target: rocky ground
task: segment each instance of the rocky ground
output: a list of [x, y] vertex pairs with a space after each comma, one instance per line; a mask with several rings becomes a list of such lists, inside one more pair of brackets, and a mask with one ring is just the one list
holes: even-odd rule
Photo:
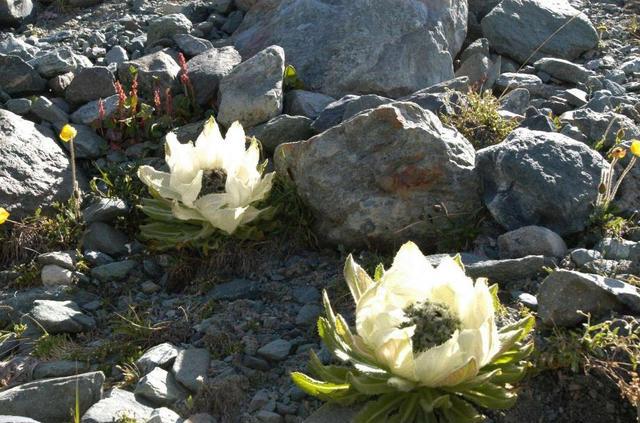
[[[0, 229], [0, 422], [68, 422], [78, 404], [82, 422], [345, 422], [350, 410], [326, 408], [293, 385], [289, 372], [303, 369], [312, 348], [326, 363], [333, 359], [317, 337], [316, 320], [321, 311], [321, 292], [326, 289], [336, 309], [350, 318], [354, 312], [341, 271], [349, 251], [371, 272], [380, 261], [389, 266], [393, 251], [407, 239], [417, 241], [435, 265], [446, 254], [461, 253], [468, 275], [499, 283], [503, 320], [510, 321], [528, 309], [538, 313], [532, 373], [523, 381], [515, 408], [487, 414], [495, 422], [635, 422], [640, 391], [625, 363], [640, 357], [640, 292], [640, 166], [636, 165], [623, 182], [609, 214], [593, 214], [608, 149], [640, 137], [640, 5], [635, 1], [476, 0], [448, 2], [336, 0], [327, 3], [296, 0], [186, 0], [182, 1], [0, 0], [0, 205], [12, 214]], [[205, 254], [192, 248], [165, 249], [139, 238], [140, 199], [149, 195], [134, 173], [140, 164], [162, 165], [164, 134], [174, 129], [182, 142], [194, 139], [210, 114], [225, 127], [237, 120], [262, 143], [265, 156], [284, 179], [278, 197], [280, 225], [261, 240], [222, 240]], [[83, 192], [81, 218], [76, 218], [67, 200], [72, 194], [69, 147], [55, 136], [68, 121], [75, 125], [79, 185]], [[585, 332], [578, 310], [592, 315], [591, 332]], [[618, 165], [618, 175], [631, 158], [630, 152]], [[136, 78], [137, 98], [132, 107], [132, 81]], [[135, 115], [122, 119], [122, 103]], [[488, 90], [491, 96], [475, 96], [468, 91]]]

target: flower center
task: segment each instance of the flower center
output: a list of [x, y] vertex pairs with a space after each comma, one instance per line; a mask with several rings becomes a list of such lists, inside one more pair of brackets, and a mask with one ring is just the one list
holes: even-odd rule
[[405, 309], [404, 312], [408, 320], [400, 325], [400, 329], [416, 325], [414, 334], [412, 338], [414, 353], [419, 353], [440, 345], [444, 343], [450, 339], [456, 330], [461, 329], [461, 323], [459, 318], [445, 304], [426, 300], [425, 302], [412, 304]]
[[223, 170], [219, 169], [205, 171], [203, 176], [201, 194], [204, 195], [214, 193], [224, 193], [227, 175]]

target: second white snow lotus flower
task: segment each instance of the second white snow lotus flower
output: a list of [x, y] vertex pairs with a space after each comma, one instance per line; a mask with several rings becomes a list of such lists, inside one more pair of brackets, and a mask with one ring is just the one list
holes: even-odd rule
[[324, 400], [347, 404], [368, 400], [355, 422], [475, 422], [484, 419], [475, 407], [498, 409], [511, 407], [517, 398], [512, 386], [523, 377], [528, 366], [526, 360], [534, 345], [523, 340], [533, 327], [534, 320], [532, 316], [498, 330], [495, 319], [496, 287], [489, 288], [485, 279], [474, 281], [467, 277], [460, 261], [449, 258], [434, 268], [414, 243], [409, 242], [399, 250], [391, 268], [385, 271], [379, 266], [373, 279], [349, 256], [345, 266], [344, 275], [355, 303], [356, 333], [352, 333], [343, 317], [334, 313], [325, 291], [324, 302], [326, 316], [318, 320], [319, 335], [335, 357], [349, 366], [324, 366], [313, 352], [309, 367], [316, 379], [295, 371], [291, 377], [301, 389]]
[[[264, 210], [259, 210], [253, 205], [266, 198], [272, 187], [274, 173], [263, 175], [264, 166], [259, 163], [260, 152], [257, 142], [253, 140], [247, 149], [244, 130], [238, 122], [232, 124], [224, 139], [215, 121], [211, 118], [207, 121], [201, 134], [194, 143], [181, 144], [173, 132], [166, 136], [165, 159], [170, 172], [159, 171], [149, 166], [141, 166], [138, 170], [138, 176], [148, 187], [154, 199], [145, 199], [141, 209], [155, 221], [140, 228], [143, 237], [169, 244], [178, 244], [208, 237], [217, 230], [232, 235], [240, 228], [256, 219]], [[176, 225], [176, 219], [190, 225]]]

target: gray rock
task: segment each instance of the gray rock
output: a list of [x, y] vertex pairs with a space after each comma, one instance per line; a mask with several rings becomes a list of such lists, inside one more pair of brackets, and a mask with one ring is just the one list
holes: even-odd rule
[[339, 98], [349, 93], [375, 93], [396, 97], [409, 94], [425, 87], [453, 77], [452, 57], [458, 53], [466, 34], [467, 1], [446, 1], [428, 4], [420, 0], [397, 1], [381, 0], [374, 3], [367, 0], [334, 0], [330, 2], [311, 2], [304, 0], [264, 0], [250, 10], [234, 36], [235, 46], [246, 58], [271, 45], [278, 45], [284, 47], [288, 62], [294, 65], [308, 89]]
[[38, 264], [43, 265], [56, 265], [69, 270], [74, 270], [74, 258], [70, 253], [66, 252], [49, 252], [38, 255], [37, 260]]
[[563, 257], [567, 252], [567, 247], [563, 239], [556, 233], [546, 228], [532, 225], [523, 227], [506, 233], [498, 237], [498, 245], [500, 257], [504, 259], [525, 257], [531, 255], [540, 255], [550, 257]]
[[304, 116], [315, 120], [325, 108], [331, 103], [335, 101], [334, 98], [320, 93], [316, 93], [303, 90], [292, 90], [287, 92], [284, 99], [284, 112], [287, 114], [297, 116]]
[[596, 250], [600, 251], [605, 259], [620, 260], [640, 260], [640, 243], [619, 238], [605, 238], [600, 241], [596, 247]]
[[[570, 60], [574, 59], [587, 50], [595, 48], [598, 42], [598, 34], [586, 15], [571, 6], [565, 1], [559, 2], [551, 0], [503, 0], [482, 19], [481, 23], [483, 34], [489, 41], [491, 47], [499, 53], [509, 56], [521, 63], [528, 62], [534, 62], [543, 57], [555, 57]], [[562, 31], [557, 30], [566, 25]]]
[[93, 66], [91, 62], [87, 57], [74, 53], [72, 49], [68, 47], [61, 47], [35, 59], [29, 62], [33, 66], [34, 66], [41, 75], [46, 78], [51, 78], [57, 75], [72, 71], [74, 72], [84, 68]]
[[106, 53], [105, 58], [105, 62], [108, 64], [114, 64], [118, 65], [124, 62], [130, 60], [126, 50], [122, 46], [116, 45]]
[[576, 84], [581, 83], [586, 83], [588, 78], [594, 73], [588, 70], [584, 67], [566, 60], [553, 58], [543, 58], [533, 63], [536, 70], [544, 72], [559, 80]]
[[63, 125], [69, 121], [69, 115], [63, 110], [46, 97], [40, 96], [35, 99], [32, 104], [31, 111], [35, 115], [42, 120], [50, 123]]
[[211, 11], [218, 13], [226, 14], [231, 11], [234, 5], [235, 1], [233, 0], [214, 0], [209, 2], [208, 6]]
[[174, 35], [179, 34], [187, 34], [191, 32], [192, 28], [192, 23], [186, 16], [180, 13], [176, 13], [158, 17], [150, 21], [147, 30], [147, 40], [146, 45], [147, 49], [154, 46], [163, 39], [171, 40]]
[[436, 241], [445, 221], [444, 211], [459, 217], [461, 225], [479, 208], [478, 183], [474, 167], [475, 153], [472, 145], [455, 130], [443, 126], [436, 116], [413, 103], [396, 102], [364, 112], [306, 141], [279, 145], [274, 155], [276, 167], [281, 173], [291, 175], [299, 194], [308, 205], [316, 218], [316, 231], [326, 241], [351, 247], [370, 245], [385, 248], [410, 239], [425, 245]]
[[32, 17], [35, 11], [32, 0], [0, 0], [0, 28], [13, 27], [17, 27]]
[[40, 379], [58, 377], [73, 376], [80, 373], [84, 373], [88, 371], [90, 367], [88, 363], [84, 362], [68, 360], [56, 360], [58, 361], [42, 362], [38, 363], [33, 372], [33, 379]]
[[34, 67], [27, 63], [21, 58], [16, 56], [0, 54], [0, 65], [3, 75], [0, 79], [0, 89], [11, 95], [24, 95], [38, 93], [44, 91], [46, 87], [46, 82], [34, 68]]
[[293, 346], [289, 341], [282, 339], [276, 339], [263, 346], [258, 349], [257, 353], [261, 356], [269, 360], [276, 361], [281, 361], [285, 359], [289, 354]]
[[[100, 101], [96, 100], [88, 103], [77, 110], [71, 115], [71, 121], [77, 124], [91, 125], [93, 123], [99, 120], [100, 116], [99, 111], [99, 105]], [[114, 95], [103, 100], [103, 104], [105, 112], [105, 119], [109, 118], [114, 114], [117, 109], [118, 103], [118, 95]]]
[[83, 235], [82, 242], [82, 246], [84, 250], [99, 251], [112, 255], [121, 255], [127, 252], [126, 244], [128, 240], [127, 236], [119, 230], [103, 222], [95, 222], [90, 225]]
[[6, 55], [17, 56], [26, 61], [31, 59], [40, 52], [40, 48], [26, 42], [23, 37], [17, 37], [10, 33], [5, 33], [5, 37], [0, 43], [0, 54]]
[[503, 96], [500, 100], [500, 109], [508, 111], [520, 115], [524, 115], [525, 111], [529, 106], [530, 99], [530, 95], [529, 91], [525, 88], [518, 88], [509, 92]]
[[73, 284], [73, 272], [65, 268], [59, 266], [55, 264], [48, 264], [44, 265], [41, 271], [41, 280], [44, 286], [68, 286]]
[[602, 257], [601, 252], [594, 250], [590, 250], [582, 248], [578, 248], [571, 251], [570, 255], [571, 259], [576, 265], [578, 268], [582, 268], [585, 264], [594, 260], [601, 259]]
[[162, 98], [164, 98], [166, 89], [170, 89], [175, 93], [178, 89], [179, 84], [177, 78], [180, 71], [180, 67], [172, 55], [176, 54], [172, 50], [166, 49], [142, 57], [131, 61], [121, 63], [118, 67], [118, 79], [126, 86], [130, 86], [133, 78], [130, 71], [130, 67], [137, 69], [137, 76], [139, 87], [139, 95], [146, 99], [153, 99], [154, 89], [159, 89]]
[[32, 103], [31, 99], [25, 98], [19, 98], [13, 99], [8, 100], [5, 104], [6, 109], [16, 114], [21, 115], [25, 115], [30, 112]]
[[162, 343], [149, 349], [136, 361], [136, 365], [143, 375], [148, 373], [155, 368], [158, 367], [166, 368], [172, 364], [180, 351], [181, 350], [170, 343]]
[[115, 90], [114, 85], [115, 79], [111, 71], [107, 67], [95, 66], [97, 67], [86, 68], [77, 72], [73, 80], [65, 92], [65, 97], [68, 102], [72, 104], [84, 104], [93, 100], [104, 99], [115, 94]]
[[640, 312], [640, 295], [635, 287], [618, 280], [595, 275], [566, 270], [558, 270], [551, 274], [542, 282], [538, 296], [539, 309], [538, 315], [544, 324], [570, 327], [576, 325], [585, 320], [585, 316], [577, 312], [590, 313], [596, 318], [612, 311], [622, 311], [627, 308], [635, 313]]
[[213, 44], [208, 40], [200, 38], [187, 34], [177, 34], [173, 36], [173, 39], [180, 50], [188, 57], [192, 57], [205, 52], [213, 48]]
[[618, 131], [623, 130], [627, 139], [636, 138], [640, 138], [640, 130], [631, 119], [623, 115], [609, 111], [601, 113], [592, 110], [588, 108], [583, 108], [563, 113], [560, 117], [560, 121], [564, 124], [572, 125], [576, 127], [586, 136], [588, 144], [594, 145], [604, 139], [604, 143], [605, 147], [610, 147], [614, 145]]
[[[4, 110], [0, 110], [0, 174], [0, 203], [12, 214], [12, 218], [18, 220], [34, 213], [37, 208], [42, 208], [45, 213], [51, 210], [52, 203], [58, 201], [65, 201], [71, 196], [72, 186], [69, 160], [64, 150], [54, 139], [50, 132], [42, 132], [41, 128], [15, 114]], [[84, 175], [79, 171], [78, 178], [81, 187], [86, 185]]]
[[160, 367], [156, 368], [139, 380], [135, 390], [135, 394], [155, 404], [171, 406], [177, 401], [185, 399], [187, 396], [186, 392], [178, 385], [173, 375]]
[[86, 224], [90, 224], [96, 222], [103, 222], [107, 223], [112, 222], [118, 217], [125, 216], [129, 213], [129, 209], [125, 202], [118, 198], [98, 198], [82, 211], [83, 218]]
[[217, 99], [220, 80], [231, 72], [233, 68], [241, 62], [241, 55], [231, 46], [218, 49], [214, 48], [208, 50], [194, 57], [187, 62], [190, 77], [194, 90], [198, 104], [202, 106], [208, 106]]
[[171, 370], [176, 379], [180, 383], [192, 392], [196, 393], [206, 384], [210, 360], [210, 355], [207, 349], [195, 348], [189, 348], [179, 352]]
[[[69, 411], [75, 409], [77, 392], [80, 412], [83, 413], [101, 398], [102, 392], [102, 385], [106, 379], [102, 372], [91, 372], [74, 376], [41, 380], [20, 385], [0, 392], [0, 410], [5, 413], [29, 417], [45, 423], [58, 423], [69, 420]], [[44, 406], [33, 406], [39, 404]]]
[[[97, 132], [90, 127], [82, 124], [75, 124], [74, 127], [77, 131], [77, 135], [74, 139], [74, 145], [76, 158], [81, 159], [96, 159], [102, 156], [107, 152], [108, 144], [106, 140], [96, 133]], [[63, 125], [60, 122], [54, 125], [57, 133], [61, 130]], [[66, 150], [70, 150], [70, 143], [62, 143]]]
[[183, 423], [183, 419], [178, 414], [171, 410], [165, 407], [160, 407], [162, 408], [155, 409], [150, 416], [149, 420], [146, 421], [146, 423]]
[[470, 277], [475, 278], [485, 277], [492, 281], [506, 283], [533, 278], [543, 272], [545, 267], [554, 266], [554, 260], [540, 256], [528, 256], [516, 259], [494, 260], [487, 260], [470, 263], [465, 263], [465, 270]]
[[279, 414], [271, 411], [265, 410], [259, 410], [255, 415], [259, 422], [268, 423], [281, 423], [284, 421], [282, 416]]
[[242, 22], [245, 14], [241, 11], [237, 10], [230, 13], [225, 22], [221, 28], [221, 30], [229, 34], [231, 34], [237, 30]]
[[134, 393], [120, 389], [114, 388], [106, 394], [104, 398], [93, 405], [82, 417], [81, 423], [112, 423], [126, 417], [145, 422], [150, 418], [154, 410], [153, 408], [145, 404], [143, 400], [137, 399]]
[[119, 261], [98, 266], [91, 269], [91, 276], [103, 282], [123, 280], [136, 266], [137, 262], [130, 260], [126, 260], [122, 261]]
[[581, 231], [586, 227], [596, 197], [602, 169], [608, 165], [600, 155], [586, 145], [559, 134], [520, 129], [516, 129], [500, 144], [478, 151], [476, 164], [482, 180], [485, 204], [496, 221], [510, 231], [523, 226], [534, 225], [544, 226], [561, 235], [565, 235]]
[[542, 87], [543, 83], [539, 76], [521, 73], [503, 73], [497, 78], [495, 85], [496, 88], [503, 91], [508, 91], [522, 88], [526, 89], [530, 92], [536, 92]]
[[296, 317], [295, 321], [297, 325], [312, 325], [316, 323], [318, 318], [322, 311], [318, 305], [312, 304], [304, 304], [299, 311]]
[[[322, 132], [341, 123], [343, 121], [363, 111], [376, 108], [381, 105], [391, 103], [391, 99], [372, 94], [360, 96], [354, 95], [348, 95], [336, 101], [331, 103], [324, 109], [313, 123], [312, 126], [315, 131]], [[413, 101], [411, 98], [406, 101]]]
[[212, 290], [209, 295], [210, 298], [217, 301], [223, 300], [232, 301], [239, 299], [257, 299], [262, 293], [261, 284], [257, 282], [244, 279], [235, 279], [233, 281], [216, 285]]
[[241, 10], [246, 11], [250, 10], [254, 5], [260, 1], [261, 0], [234, 0], [234, 2], [237, 8]]
[[291, 116], [284, 114], [275, 117], [263, 124], [254, 127], [247, 131], [248, 135], [257, 138], [268, 153], [273, 153], [276, 147], [282, 143], [305, 140], [313, 136], [316, 132], [311, 128], [312, 120], [303, 116]]
[[0, 423], [41, 423], [36, 420], [27, 417], [13, 416], [0, 415]]
[[36, 320], [43, 329], [52, 334], [61, 333], [77, 333], [87, 331], [93, 329], [96, 324], [94, 319], [81, 311], [77, 304], [71, 301], [36, 300], [30, 313], [32, 318]]
[[220, 98], [219, 113], [217, 117], [219, 122], [228, 127], [235, 121], [239, 121], [244, 126], [249, 127], [263, 123], [276, 116], [281, 114], [283, 106], [283, 77], [285, 60], [282, 48], [275, 46], [271, 46], [237, 66], [220, 81]]

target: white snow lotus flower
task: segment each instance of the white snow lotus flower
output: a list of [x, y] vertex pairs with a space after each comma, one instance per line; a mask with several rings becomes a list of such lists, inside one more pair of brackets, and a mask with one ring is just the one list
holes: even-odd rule
[[[138, 170], [138, 176], [150, 189], [154, 197], [170, 201], [171, 213], [174, 218], [184, 221], [203, 223], [207, 226], [232, 234], [241, 226], [253, 221], [263, 210], [256, 209], [252, 204], [264, 199], [270, 191], [275, 173], [270, 173], [263, 176], [263, 167], [259, 163], [260, 154], [257, 142], [253, 142], [246, 149], [244, 130], [238, 122], [233, 123], [223, 138], [217, 125], [213, 118], [208, 121], [195, 143], [181, 144], [174, 133], [167, 134], [165, 157], [170, 172], [159, 171], [149, 166], [141, 166]], [[158, 203], [148, 203], [148, 215], [167, 221], [166, 214], [157, 208]]]
[[345, 277], [355, 303], [356, 334], [352, 333], [344, 319], [334, 313], [325, 292], [324, 298], [326, 317], [321, 317], [318, 323], [320, 335], [327, 346], [339, 360], [350, 363], [353, 367], [324, 366], [313, 353], [309, 369], [320, 379], [314, 379], [301, 373], [292, 373], [293, 381], [308, 393], [326, 400], [347, 403], [375, 398], [363, 408], [356, 422], [381, 422], [385, 421], [420, 422], [440, 421], [461, 422], [481, 421], [482, 417], [472, 404], [487, 408], [507, 408], [513, 404], [516, 397], [511, 385], [523, 376], [527, 367], [526, 358], [534, 347], [523, 340], [534, 324], [531, 316], [501, 329], [496, 326], [494, 302], [497, 298], [483, 279], [474, 281], [467, 277], [460, 262], [448, 257], [434, 268], [415, 244], [410, 242], [401, 247], [390, 269], [383, 271], [380, 267], [372, 279], [349, 255], [345, 267]]

